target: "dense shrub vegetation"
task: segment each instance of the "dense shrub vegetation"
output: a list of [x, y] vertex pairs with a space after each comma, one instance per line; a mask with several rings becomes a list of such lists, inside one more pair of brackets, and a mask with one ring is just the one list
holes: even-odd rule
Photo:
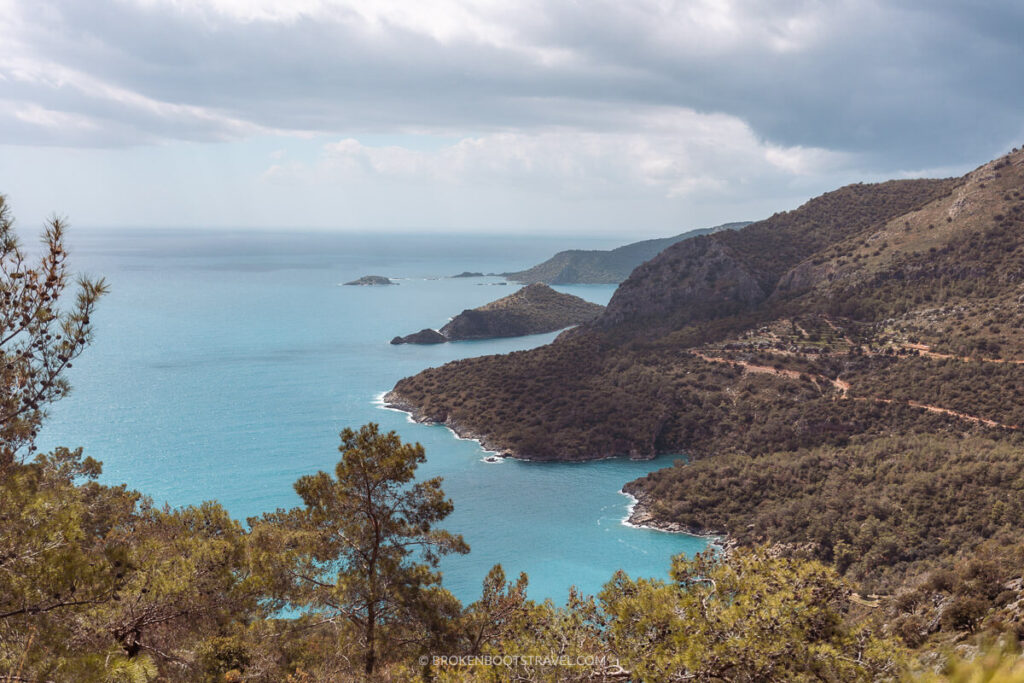
[[1024, 452], [1019, 439], [1002, 442], [983, 437], [916, 434], [896, 436], [855, 436], [843, 447], [828, 446], [755, 456], [741, 453], [722, 454], [654, 473], [632, 484], [658, 499], [661, 514], [695, 529], [726, 533], [742, 544], [772, 541], [799, 543], [803, 553], [832, 564], [870, 590], [891, 590], [909, 573], [919, 573], [955, 556], [963, 548], [992, 537], [1019, 538], [1024, 534]]

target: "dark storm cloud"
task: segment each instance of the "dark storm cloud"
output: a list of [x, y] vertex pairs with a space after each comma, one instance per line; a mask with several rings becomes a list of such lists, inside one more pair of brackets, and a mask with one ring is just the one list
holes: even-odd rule
[[[134, 144], [163, 138], [206, 140], [245, 136], [261, 129], [339, 133], [433, 129], [464, 132], [561, 126], [613, 131], [640, 107], [675, 107], [739, 117], [772, 144], [821, 148], [858, 155], [871, 167], [906, 168], [956, 163], [997, 152], [1024, 132], [1020, 112], [1024, 110], [1024, 10], [1018, 2], [903, 2], [643, 3], [558, 1], [524, 5], [521, 12], [477, 6], [474, 12], [507, 34], [502, 41], [472, 27], [440, 37], [385, 12], [374, 26], [344, 7], [330, 7], [276, 21], [188, 9], [175, 4], [58, 1], [16, 4], [16, 47], [0, 48], [0, 101], [21, 112], [20, 129], [0, 122], [3, 141], [35, 144], [42, 135], [26, 132], [24, 103], [85, 120], [78, 129], [50, 125], [51, 140], [75, 144]], [[11, 63], [37, 69], [38, 78], [18, 77]], [[62, 81], [44, 77], [55, 65], [72, 72]]]

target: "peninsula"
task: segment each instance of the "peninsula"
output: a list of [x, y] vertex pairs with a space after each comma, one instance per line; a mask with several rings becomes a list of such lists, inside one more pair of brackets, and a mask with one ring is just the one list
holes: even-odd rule
[[437, 331], [428, 328], [417, 333], [392, 339], [391, 344], [430, 344], [451, 341], [472, 340], [511, 337], [550, 332], [591, 321], [601, 314], [603, 307], [572, 295], [560, 293], [541, 282], [524, 287], [512, 294], [477, 308], [465, 310]]
[[610, 250], [570, 250], [559, 252], [546, 261], [526, 270], [502, 273], [509, 280], [526, 284], [541, 282], [552, 284], [618, 284], [625, 280], [636, 267], [655, 256], [673, 244], [700, 236], [727, 230], [736, 230], [747, 226], [749, 222], [732, 222], [713, 227], [688, 231], [671, 237], [646, 240], [629, 244]]

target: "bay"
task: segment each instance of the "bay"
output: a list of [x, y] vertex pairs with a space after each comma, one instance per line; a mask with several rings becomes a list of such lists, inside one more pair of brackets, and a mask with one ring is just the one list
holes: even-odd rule
[[[457, 439], [446, 427], [413, 424], [404, 413], [382, 409], [378, 397], [402, 377], [459, 358], [524, 349], [550, 342], [556, 334], [431, 346], [390, 346], [390, 337], [441, 325], [451, 316], [510, 293], [517, 287], [497, 277], [449, 278], [462, 271], [500, 272], [528, 267], [565, 248], [609, 248], [623, 241], [454, 235], [393, 235], [203, 230], [90, 230], [71, 234], [71, 260], [77, 270], [107, 279], [112, 289], [95, 316], [96, 340], [70, 372], [74, 393], [53, 407], [39, 447], [78, 446], [104, 462], [103, 482], [122, 483], [176, 507], [216, 498], [238, 519], [299, 503], [291, 484], [301, 475], [333, 467], [338, 458], [338, 431], [372, 421], [426, 447], [427, 460], [419, 476], [440, 476], [456, 508], [443, 527], [464, 535], [473, 552], [443, 561], [444, 584], [466, 603], [476, 598], [487, 569], [500, 561], [510, 576], [527, 571], [531, 598], [564, 601], [571, 584], [592, 594], [620, 568], [635, 576], [666, 576], [672, 554], [702, 551], [705, 539], [625, 526], [629, 498], [618, 491], [625, 482], [672, 462], [671, 456], [648, 462], [615, 460], [578, 464], [533, 463], [507, 460], [492, 465], [477, 442]], [[611, 297], [614, 286], [580, 285], [557, 288], [603, 304]], [[398, 279], [398, 287], [347, 287], [340, 284], [370, 273]]]

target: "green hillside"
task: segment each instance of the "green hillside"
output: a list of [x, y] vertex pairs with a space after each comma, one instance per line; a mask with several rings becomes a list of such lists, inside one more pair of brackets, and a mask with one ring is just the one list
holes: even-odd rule
[[741, 543], [780, 542], [838, 566], [867, 585], [889, 588], [986, 540], [1024, 533], [1024, 507], [1006, 491], [1019, 489], [1015, 472], [1024, 469], [1021, 429], [1024, 418], [1024, 348], [1019, 303], [1024, 293], [1024, 152], [1015, 151], [959, 179], [895, 181], [847, 186], [743, 229], [679, 242], [636, 269], [617, 291], [601, 318], [537, 350], [455, 362], [400, 381], [393, 392], [421, 419], [447, 423], [481, 436], [488, 447], [529, 459], [568, 460], [683, 452], [691, 458], [628, 485], [646, 522], [701, 532], [726, 533]]

